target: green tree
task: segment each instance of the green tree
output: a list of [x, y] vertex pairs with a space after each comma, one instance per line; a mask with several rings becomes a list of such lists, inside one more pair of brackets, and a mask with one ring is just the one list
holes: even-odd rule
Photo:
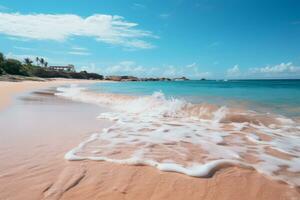
[[3, 53], [0, 52], [0, 75], [4, 74], [5, 72], [3, 68], [3, 63], [5, 59]]
[[3, 53], [0, 52], [0, 63], [4, 62], [5, 59]]
[[27, 76], [28, 74], [22, 65], [23, 64], [19, 61], [14, 59], [8, 59], [6, 60], [1, 64], [4, 71], [9, 74], [18, 75], [23, 75]]
[[36, 57], [36, 64], [39, 65], [40, 59], [39, 57]]
[[44, 65], [46, 67], [48, 67], [48, 62], [45, 62]]
[[33, 61], [29, 58], [25, 58], [24, 61], [25, 64], [30, 66], [31, 64], [32, 66]]
[[40, 58], [40, 63], [43, 67], [45, 62], [44, 58]]

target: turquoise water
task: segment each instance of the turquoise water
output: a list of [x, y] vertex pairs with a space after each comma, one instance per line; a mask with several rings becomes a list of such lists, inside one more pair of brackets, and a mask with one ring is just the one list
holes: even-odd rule
[[130, 95], [150, 95], [156, 91], [162, 91], [167, 97], [180, 98], [192, 103], [208, 103], [233, 107], [242, 107], [266, 113], [267, 112], [280, 114], [291, 117], [300, 117], [300, 80], [230, 80], [228, 81], [188, 81], [166, 82], [128, 82], [106, 83], [99, 83], [91, 85], [89, 89], [97, 92], [114, 93]]
[[[230, 165], [239, 165], [252, 168], [269, 177], [286, 182], [292, 186], [300, 186], [300, 100], [300, 80], [260, 80], [248, 81], [196, 81], [174, 82], [131, 82], [99, 83], [90, 85], [86, 88], [74, 85], [58, 88], [56, 95], [77, 101], [95, 104], [108, 109], [100, 113], [96, 118], [113, 121], [112, 126], [92, 135], [73, 149], [66, 153], [65, 158], [69, 160], [83, 160], [87, 159], [133, 165], [149, 165], [163, 171], [172, 171], [196, 177], [208, 177], [217, 169]], [[285, 159], [280, 156], [271, 154], [267, 149], [272, 149], [287, 155], [292, 159]], [[127, 98], [123, 95], [132, 95], [136, 97]], [[216, 103], [221, 106], [211, 106]], [[253, 112], [248, 109], [258, 111]], [[253, 158], [258, 161], [253, 162]], [[236, 107], [240, 109], [231, 109]]]

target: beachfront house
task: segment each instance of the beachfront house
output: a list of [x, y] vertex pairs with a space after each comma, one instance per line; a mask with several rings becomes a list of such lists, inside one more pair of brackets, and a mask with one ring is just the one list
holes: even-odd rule
[[66, 66], [49, 66], [48, 69], [54, 71], [58, 71], [71, 72], [75, 72], [75, 68], [74, 65], [70, 64]]

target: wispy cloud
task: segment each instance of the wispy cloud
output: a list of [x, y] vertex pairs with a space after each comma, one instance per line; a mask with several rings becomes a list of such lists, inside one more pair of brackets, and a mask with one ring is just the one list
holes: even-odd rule
[[194, 63], [186, 65], [185, 67], [191, 69], [195, 68], [196, 66], [197, 68], [197, 63], [194, 62]]
[[89, 49], [82, 47], [73, 47], [70, 49], [77, 51], [87, 51]]
[[172, 15], [168, 13], [163, 13], [158, 16], [163, 19], [167, 19]]
[[74, 55], [78, 55], [85, 56], [91, 55], [91, 53], [84, 51], [69, 51], [68, 54]]
[[232, 77], [230, 78], [235, 77], [235, 78], [241, 75], [240, 68], [239, 70], [239, 65], [234, 65], [233, 67], [228, 69], [226, 75], [228, 77]]
[[25, 47], [15, 46], [12, 48], [25, 51], [30, 51], [35, 50], [33, 48]]
[[144, 40], [144, 38], [158, 38], [150, 32], [136, 28], [139, 24], [131, 22], [127, 22], [123, 17], [110, 15], [97, 14], [84, 18], [80, 16], [72, 14], [31, 14], [25, 15], [18, 13], [0, 13], [0, 33], [8, 35], [14, 38], [18, 37], [27, 39], [42, 40], [47, 40], [64, 41], [74, 36], [91, 37], [96, 39], [97, 41], [106, 43], [112, 45], [117, 45], [130, 48], [145, 49], [149, 49], [155, 46]]
[[75, 47], [73, 47], [70, 49], [72, 50], [67, 53], [73, 55], [77, 55], [86, 56], [91, 55], [91, 54], [88, 50], [87, 48], [74, 46]]
[[26, 38], [16, 37], [9, 36], [5, 38], [7, 38], [7, 39], [15, 41], [27, 42], [31, 39]]
[[146, 5], [138, 3], [134, 3], [133, 6], [133, 8], [140, 9], [145, 9], [146, 7]]

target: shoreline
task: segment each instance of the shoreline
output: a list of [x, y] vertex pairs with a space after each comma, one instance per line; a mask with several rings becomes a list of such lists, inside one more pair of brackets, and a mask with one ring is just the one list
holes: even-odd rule
[[[45, 113], [38, 113], [36, 120], [47, 113], [54, 114], [47, 117], [47, 122], [42, 119], [36, 122], [40, 125], [34, 128], [30, 123], [28, 127], [34, 131], [24, 136], [16, 137], [20, 133], [10, 133], [11, 129], [18, 129], [6, 126], [5, 128], [7, 136], [2, 141], [2, 151], [0, 158], [9, 161], [9, 166], [0, 166], [0, 184], [4, 186], [0, 191], [0, 198], [19, 199], [122, 199], [188, 199], [200, 199], [210, 200], [215, 199], [294, 199], [299, 198], [300, 194], [297, 188], [292, 189], [286, 184], [269, 179], [253, 170], [240, 168], [235, 166], [222, 169], [210, 178], [196, 178], [172, 172], [163, 172], [148, 166], [134, 166], [114, 164], [108, 162], [86, 161], [65, 161], [62, 156], [71, 148], [77, 145], [93, 131], [108, 126], [105, 122], [100, 123], [96, 120], [89, 122], [96, 113], [95, 106], [76, 104], [70, 113], [64, 110], [59, 112], [61, 116], [56, 116], [56, 106]], [[5, 115], [10, 114], [14, 109], [23, 110], [30, 114], [33, 107], [27, 108], [17, 107], [12, 100], [13, 96], [27, 91], [38, 90], [70, 83], [93, 83], [99, 81], [66, 80], [62, 79], [46, 82], [0, 82], [0, 113], [4, 115], [2, 119], [9, 121]], [[27, 122], [20, 122], [17, 126], [27, 125]], [[81, 116], [73, 115], [79, 111], [83, 112]], [[46, 130], [44, 134], [40, 135], [39, 130]], [[8, 109], [6, 113], [1, 113], [4, 108]], [[64, 108], [71, 107], [65, 103]], [[31, 185], [24, 189], [23, 185]], [[72, 123], [70, 127], [64, 124]], [[75, 119], [68, 119], [72, 115]], [[22, 151], [23, 146], [27, 151]], [[40, 112], [38, 108], [36, 112]]]
[[0, 111], [4, 108], [11, 104], [12, 97], [17, 94], [20, 93], [28, 91], [41, 89], [45, 88], [58, 86], [68, 84], [89, 84], [101, 82], [111, 82], [113, 81], [97, 80], [90, 80], [70, 79], [57, 78], [53, 79], [50, 79], [46, 81], [22, 81], [18, 82], [6, 81], [0, 81], [0, 97], [1, 95], [0, 104]]

